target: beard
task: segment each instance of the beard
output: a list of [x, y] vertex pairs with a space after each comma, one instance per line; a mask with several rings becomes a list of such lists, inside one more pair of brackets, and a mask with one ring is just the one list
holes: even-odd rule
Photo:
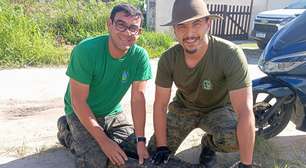
[[[185, 52], [189, 54], [193, 54], [197, 52], [199, 50], [197, 48], [189, 49], [186, 47], [184, 47]], [[183, 39], [183, 43], [189, 43], [186, 41], [190, 40], [199, 41], [200, 39], [200, 37], [188, 37]]]
[[190, 49], [185, 49], [185, 52], [189, 54], [193, 54], [197, 52], [197, 49], [192, 49], [188, 50]]

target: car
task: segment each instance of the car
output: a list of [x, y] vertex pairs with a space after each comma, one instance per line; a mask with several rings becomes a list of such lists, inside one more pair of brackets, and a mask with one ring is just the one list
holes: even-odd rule
[[279, 9], [267, 11], [262, 12], [257, 15], [254, 21], [253, 28], [253, 29], [251, 33], [250, 38], [256, 40], [257, 44], [257, 45], [260, 49], [264, 49], [267, 44], [274, 34], [288, 23], [298, 16], [302, 14], [306, 9], [306, 0], [296, 0], [283, 9]]

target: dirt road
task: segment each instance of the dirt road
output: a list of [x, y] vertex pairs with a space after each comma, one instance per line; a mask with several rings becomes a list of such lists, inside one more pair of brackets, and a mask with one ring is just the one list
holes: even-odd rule
[[[63, 97], [66, 87], [68, 79], [65, 75], [65, 67], [61, 68], [35, 68], [4, 70], [0, 70], [0, 120], [1, 124], [0, 131], [0, 168], [52, 168], [56, 167], [67, 168], [74, 168], [73, 156], [64, 150], [58, 143], [56, 139], [56, 121], [58, 117], [64, 114], [63, 107]], [[301, 161], [306, 163], [305, 155], [306, 147], [305, 143], [306, 137], [306, 133], [295, 130], [293, 125], [290, 124], [280, 135], [272, 140], [281, 149], [281, 157], [290, 159], [291, 156], [295, 160], [297, 155], [301, 157]], [[200, 130], [195, 130], [193, 134], [187, 138], [177, 154], [189, 162], [196, 163], [199, 150], [199, 135], [204, 133]], [[148, 100], [147, 105], [148, 112], [146, 126], [146, 137], [152, 136], [152, 105], [154, 97], [154, 79], [149, 82], [147, 96]], [[263, 75], [258, 69], [256, 65], [258, 56], [249, 54], [248, 59], [252, 78], [256, 78]], [[126, 113], [130, 113], [129, 104], [129, 93], [122, 102]], [[151, 60], [153, 68], [153, 73], [155, 75], [157, 60]]]

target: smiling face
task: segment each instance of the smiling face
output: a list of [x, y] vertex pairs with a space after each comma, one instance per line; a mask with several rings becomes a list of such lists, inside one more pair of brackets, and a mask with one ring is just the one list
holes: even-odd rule
[[210, 28], [211, 22], [211, 20], [207, 18], [202, 18], [200, 19], [199, 19], [180, 24], [175, 25], [174, 27], [174, 31], [177, 41], [181, 44], [184, 49], [185, 53], [192, 54], [196, 53], [206, 45], [208, 44], [208, 40], [207, 36]]
[[124, 12], [117, 12], [113, 20], [109, 19], [108, 22], [108, 29], [110, 36], [110, 42], [109, 40], [110, 48], [110, 52], [113, 53], [122, 53], [122, 54], [126, 53], [129, 48], [134, 44], [135, 44], [141, 32], [141, 17], [137, 16], [132, 16], [128, 15]]

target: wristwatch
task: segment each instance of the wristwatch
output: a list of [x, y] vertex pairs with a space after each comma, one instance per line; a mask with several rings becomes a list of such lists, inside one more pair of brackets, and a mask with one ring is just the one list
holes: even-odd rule
[[137, 136], [136, 138], [136, 142], [142, 142], [146, 143], [146, 137], [142, 136]]

